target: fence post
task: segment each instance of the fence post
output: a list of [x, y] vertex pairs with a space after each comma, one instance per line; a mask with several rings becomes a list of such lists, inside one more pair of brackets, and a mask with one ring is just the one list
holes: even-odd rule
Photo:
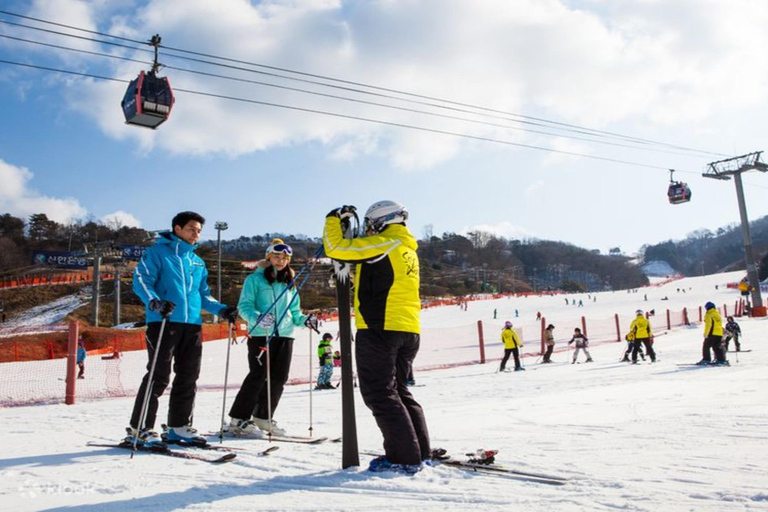
[[688, 316], [687, 308], [683, 308], [683, 315], [684, 325], [689, 326], [690, 324], [690, 322]]
[[78, 344], [79, 330], [79, 325], [77, 321], [71, 321], [69, 324], [67, 362], [66, 384], [65, 403], [72, 406], [75, 402], [76, 390], [76, 356]]
[[702, 306], [699, 306], [698, 308], [699, 318], [699, 319], [700, 324], [703, 320], [702, 310]]
[[620, 342], [621, 340], [621, 331], [619, 322], [619, 318], [618, 314], [614, 314], [615, 322], [617, 337], [617, 341]]
[[670, 311], [668, 308], [666, 311], [667, 329], [670, 330], [671, 330], [671, 320]]
[[477, 320], [478, 331], [478, 335], [480, 354], [480, 363], [483, 364], [486, 362], [484, 344], [483, 329], [483, 325], [481, 320]]
[[541, 317], [541, 348], [540, 355], [544, 354], [546, 349], [545, 344], [546, 346], [545, 339], [545, 326], [546, 324], [545, 317]]
[[723, 304], [723, 311], [724, 315], [722, 316], [726, 317], [728, 316], [727, 307], [727, 305], [725, 304]]
[[588, 337], [587, 328], [585, 317], [586, 316], [581, 316], [582, 331], [585, 337]]

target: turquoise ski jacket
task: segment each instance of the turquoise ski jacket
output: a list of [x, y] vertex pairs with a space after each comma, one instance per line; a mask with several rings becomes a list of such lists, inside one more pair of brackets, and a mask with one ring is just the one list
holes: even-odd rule
[[164, 232], [154, 245], [148, 248], [134, 270], [133, 281], [133, 290], [146, 306], [146, 322], [160, 322], [163, 318], [157, 313], [149, 310], [148, 305], [152, 299], [166, 300], [175, 303], [175, 308], [168, 320], [174, 322], [201, 325], [201, 308], [217, 316], [225, 306], [213, 298], [207, 282], [208, 272], [202, 259], [193, 252], [196, 247], [168, 232]]
[[[281, 296], [274, 308], [268, 311], [269, 306], [276, 300], [285, 289], [287, 285], [279, 282], [269, 283], [264, 275], [264, 269], [258, 269], [245, 279], [238, 304], [239, 316], [247, 321], [249, 336], [269, 336], [292, 337], [294, 326], [302, 326], [307, 317], [301, 313], [300, 300], [295, 289], [290, 289]], [[262, 312], [272, 314], [276, 323], [287, 310], [275, 333], [274, 326], [267, 328], [255, 325]]]

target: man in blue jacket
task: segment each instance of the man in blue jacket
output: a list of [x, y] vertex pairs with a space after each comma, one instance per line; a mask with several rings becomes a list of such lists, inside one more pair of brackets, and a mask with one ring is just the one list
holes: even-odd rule
[[[223, 305], [213, 298], [207, 282], [208, 272], [202, 259], [194, 253], [205, 219], [197, 213], [188, 211], [177, 214], [172, 221], [172, 232], [161, 233], [159, 240], [147, 250], [133, 272], [133, 290], [146, 305], [146, 339], [149, 362], [135, 401], [127, 440], [132, 442], [138, 430], [138, 443], [146, 446], [159, 445], [163, 442], [154, 430], [159, 398], [169, 384], [172, 364], [175, 373], [169, 403], [167, 440], [173, 442], [204, 443], [205, 439], [197, 435], [197, 431], [191, 427], [191, 422], [202, 355], [201, 309], [226, 319], [231, 323], [237, 320], [238, 313], [236, 307]], [[166, 323], [159, 348], [144, 425], [139, 424], [151, 367], [158, 341], [161, 325], [164, 318]]]

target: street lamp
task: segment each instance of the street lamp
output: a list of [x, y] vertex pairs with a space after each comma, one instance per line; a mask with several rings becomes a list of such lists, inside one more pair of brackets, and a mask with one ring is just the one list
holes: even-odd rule
[[[218, 233], [217, 246], [218, 259], [217, 264], [218, 269], [217, 274], [217, 300], [221, 302], [221, 293], [222, 288], [221, 273], [222, 264], [221, 257], [222, 250], [221, 243], [221, 232], [228, 229], [228, 224], [225, 222], [216, 221], [214, 226]], [[218, 317], [215, 317], [215, 321], [218, 321]]]

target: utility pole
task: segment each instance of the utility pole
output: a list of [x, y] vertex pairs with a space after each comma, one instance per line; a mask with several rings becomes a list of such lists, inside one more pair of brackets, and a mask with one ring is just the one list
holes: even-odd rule
[[764, 172], [768, 171], [768, 164], [760, 161], [761, 151], [710, 163], [707, 172], [703, 173], [703, 177], [727, 181], [733, 176], [735, 184], [744, 243], [745, 263], [752, 296], [752, 316], [764, 317], [768, 314], [762, 300], [755, 255], [753, 250], [741, 175], [745, 171], [754, 170]]
[[101, 270], [100, 272], [101, 260], [101, 255], [97, 244], [94, 249], [95, 252], [93, 262], [93, 274], [92, 297], [92, 324], [94, 327], [98, 327], [99, 318], [100, 296]]
[[[221, 303], [222, 277], [222, 260], [221, 255], [222, 251], [221, 238], [221, 232], [228, 229], [228, 224], [225, 222], [216, 221], [214, 226], [218, 233], [217, 250], [218, 255], [217, 268], [217, 300]], [[214, 315], [214, 323], [218, 322], [218, 317]]]
[[119, 325], [121, 322], [120, 307], [121, 309], [121, 265], [115, 263], [114, 268], [114, 293], [115, 297], [114, 304], [114, 325]]

